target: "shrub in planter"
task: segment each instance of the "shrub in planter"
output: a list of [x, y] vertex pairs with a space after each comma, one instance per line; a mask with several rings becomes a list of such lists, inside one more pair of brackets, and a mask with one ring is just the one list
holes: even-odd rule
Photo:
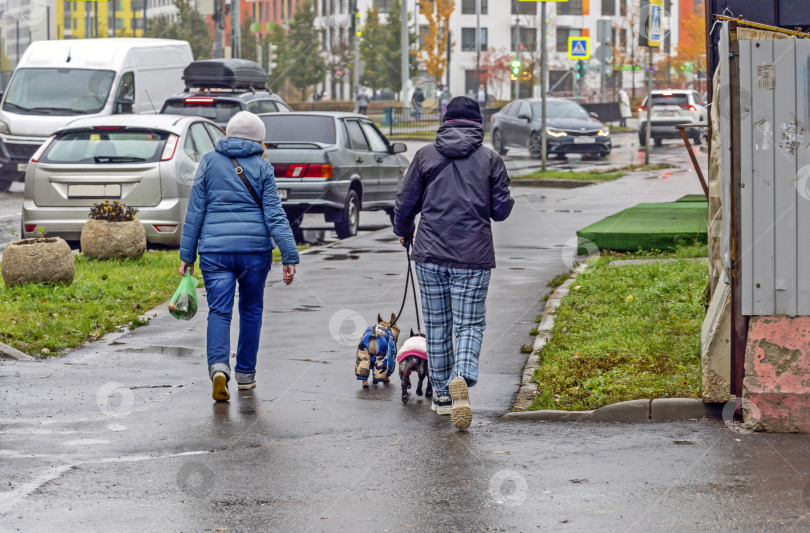
[[91, 209], [89, 219], [82, 228], [81, 239], [81, 248], [83, 253], [89, 257], [101, 259], [141, 257], [146, 248], [146, 236], [142, 224], [135, 216], [137, 209], [132, 207], [128, 207], [116, 200], [112, 203], [107, 199], [102, 203], [95, 203]]
[[9, 244], [3, 253], [2, 266], [2, 275], [4, 283], [8, 286], [18, 285], [31, 282], [40, 283], [64, 283], [69, 284], [73, 282], [75, 271], [74, 256], [68, 244], [62, 239], [57, 237], [53, 238], [46, 237], [20, 240]]

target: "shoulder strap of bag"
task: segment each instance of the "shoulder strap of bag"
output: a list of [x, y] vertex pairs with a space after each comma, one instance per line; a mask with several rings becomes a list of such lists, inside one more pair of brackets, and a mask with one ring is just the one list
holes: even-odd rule
[[247, 179], [244, 174], [244, 170], [238, 162], [237, 159], [232, 157], [231, 160], [234, 166], [236, 174], [237, 174], [245, 186], [259, 208], [264, 213], [263, 204], [260, 198], [250, 183]]

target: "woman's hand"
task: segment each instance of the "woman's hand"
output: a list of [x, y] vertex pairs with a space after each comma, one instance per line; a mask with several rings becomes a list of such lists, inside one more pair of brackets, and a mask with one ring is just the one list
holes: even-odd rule
[[181, 261], [178, 271], [181, 275], [185, 275], [186, 271], [187, 269], [192, 276], [194, 272], [194, 263], [188, 263], [184, 261]]
[[296, 270], [295, 265], [292, 264], [288, 265], [283, 265], [283, 281], [285, 285], [289, 285], [293, 282]]

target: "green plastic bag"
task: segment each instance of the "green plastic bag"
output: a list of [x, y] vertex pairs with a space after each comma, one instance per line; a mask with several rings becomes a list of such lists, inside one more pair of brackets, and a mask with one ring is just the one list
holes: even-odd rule
[[196, 278], [192, 277], [188, 269], [185, 275], [170, 301], [169, 306], [170, 314], [178, 320], [189, 320], [196, 314], [198, 307], [198, 300], [196, 290], [199, 282]]

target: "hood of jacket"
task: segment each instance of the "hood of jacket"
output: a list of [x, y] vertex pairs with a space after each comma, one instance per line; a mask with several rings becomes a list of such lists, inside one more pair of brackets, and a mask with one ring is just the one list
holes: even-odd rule
[[453, 159], [466, 157], [481, 146], [484, 136], [484, 131], [482, 126], [476, 122], [460, 119], [446, 121], [442, 126], [438, 129], [435, 144], [437, 151], [447, 158]]
[[260, 143], [244, 139], [234, 137], [220, 140], [215, 147], [216, 151], [228, 157], [246, 157], [263, 153], [263, 149]]

